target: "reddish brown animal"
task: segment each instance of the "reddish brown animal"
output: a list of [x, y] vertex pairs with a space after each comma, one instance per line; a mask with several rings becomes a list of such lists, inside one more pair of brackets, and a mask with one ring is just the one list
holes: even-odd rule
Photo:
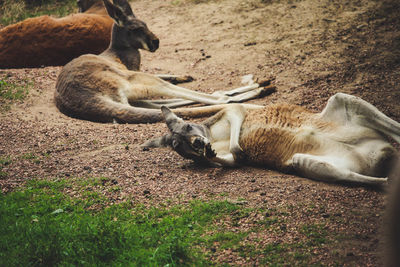
[[19, 68], [49, 66], [59, 66], [64, 65], [73, 59], [83, 54], [98, 54], [104, 51], [108, 47], [113, 20], [107, 14], [102, 1], [86, 1], [82, 0], [77, 2], [82, 13], [74, 14], [61, 18], [55, 18], [48, 16], [42, 16], [28, 19], [6, 27], [0, 30], [0, 68]]
[[[57, 81], [55, 95], [55, 103], [59, 110], [65, 114], [72, 117], [99, 122], [142, 123], [150, 123], [162, 120], [162, 116], [159, 108], [163, 105], [174, 108], [190, 105], [194, 103], [200, 103], [214, 106], [174, 109], [180, 116], [197, 117], [213, 114], [225, 107], [223, 104], [234, 102], [243, 102], [261, 96], [271, 89], [255, 83], [228, 91], [222, 91], [209, 94], [191, 90], [171, 84], [153, 75], [143, 73], [139, 71], [141, 59], [139, 49], [155, 52], [159, 47], [159, 39], [152, 33], [144, 22], [136, 18], [127, 0], [103, 0], [109, 14], [114, 20], [110, 45], [101, 55], [83, 55], [69, 62], [61, 71]], [[175, 76], [171, 78], [182, 81], [187, 79]]]

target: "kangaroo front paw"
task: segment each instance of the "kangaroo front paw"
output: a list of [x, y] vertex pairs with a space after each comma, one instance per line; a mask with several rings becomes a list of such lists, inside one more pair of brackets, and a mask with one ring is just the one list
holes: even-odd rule
[[211, 143], [207, 141], [200, 137], [194, 137], [196, 138], [192, 139], [191, 144], [192, 149], [200, 156], [207, 158], [207, 159], [214, 158], [216, 155], [215, 151], [212, 149], [211, 144]]
[[207, 143], [205, 147], [205, 157], [209, 159], [216, 157], [216, 154], [215, 150], [213, 150], [210, 143]]

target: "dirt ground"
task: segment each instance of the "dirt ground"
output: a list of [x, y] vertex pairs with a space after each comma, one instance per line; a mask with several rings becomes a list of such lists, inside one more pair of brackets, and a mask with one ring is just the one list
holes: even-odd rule
[[[0, 180], [1, 192], [9, 192], [31, 178], [50, 179], [77, 177], [110, 177], [110, 186], [118, 185], [120, 189], [105, 192], [112, 203], [129, 198], [139, 203], [155, 205], [168, 199], [181, 204], [196, 199], [218, 199], [239, 200], [249, 207], [260, 207], [271, 210], [285, 210], [285, 230], [274, 233], [262, 231], [249, 236], [242, 241], [262, 248], [267, 243], [289, 242], [299, 240], [298, 226], [306, 223], [324, 225], [325, 230], [332, 232], [332, 242], [321, 246], [312, 252], [312, 262], [327, 265], [368, 266], [380, 266], [380, 241], [386, 194], [377, 189], [322, 183], [265, 169], [246, 167], [235, 169], [222, 169], [197, 166], [167, 149], [143, 151], [137, 146], [148, 139], [166, 132], [164, 123], [129, 125], [96, 123], [69, 118], [59, 112], [52, 101], [60, 66], [36, 69], [0, 70], [0, 77], [9, 76], [11, 80], [28, 79], [34, 83], [26, 100], [12, 105], [11, 110], [4, 112], [0, 120], [0, 157], [10, 157], [13, 162], [2, 169], [8, 175]], [[260, 79], [275, 79], [277, 93], [251, 102], [261, 104], [285, 102], [301, 105], [320, 112], [329, 97], [338, 92], [354, 94], [367, 100], [393, 119], [400, 121], [400, 5], [397, 1], [349, 0], [275, 0], [221, 0], [195, 4], [188, 1], [140, 0], [131, 3], [136, 16], [144, 20], [152, 31], [160, 38], [160, 49], [154, 53], [142, 52], [142, 71], [151, 73], [191, 74], [196, 80], [183, 86], [205, 92], [239, 87], [241, 76], [251, 74]], [[261, 256], [242, 258], [237, 251], [218, 249], [212, 253], [212, 259], [220, 263], [253, 265], [258, 263]], [[239, 229], [254, 226], [260, 215], [251, 215], [239, 221]]]

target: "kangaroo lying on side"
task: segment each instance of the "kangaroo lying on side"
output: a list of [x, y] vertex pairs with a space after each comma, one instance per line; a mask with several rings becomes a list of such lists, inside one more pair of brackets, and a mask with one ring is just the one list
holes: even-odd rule
[[8, 26], [0, 30], [0, 68], [19, 68], [49, 66], [59, 66], [64, 65], [73, 59], [83, 54], [89, 53], [93, 53], [97, 54], [103, 52], [107, 47], [110, 41], [110, 34], [113, 21], [108, 15], [101, 0], [79, 0], [78, 4], [80, 11], [85, 13], [74, 14], [61, 18], [55, 18], [48, 16], [42, 16], [28, 19]]
[[[140, 64], [140, 54], [138, 48], [154, 52], [159, 48], [159, 40], [147, 27], [145, 23], [137, 19], [134, 15], [129, 4], [126, 0], [114, 0], [114, 4], [108, 0], [103, 0], [109, 15], [115, 20], [112, 31], [112, 36], [109, 48], [99, 55], [84, 55], [68, 63], [62, 70], [57, 80], [55, 96], [55, 102], [60, 111], [72, 117], [100, 122], [144, 123], [155, 122], [163, 119], [159, 109], [163, 105], [170, 107], [177, 107], [198, 102], [213, 105], [245, 101], [257, 97], [267, 89], [254, 84], [226, 92], [217, 92], [211, 95], [190, 90], [169, 83], [153, 75], [138, 72]], [[178, 114], [191, 117], [202, 116], [213, 114], [222, 109], [223, 105], [182, 109], [175, 110]], [[169, 97], [178, 99], [167, 99], [153, 100], [153, 98]]]
[[396, 153], [386, 137], [389, 136], [399, 143], [400, 139], [400, 124], [386, 116], [369, 103], [357, 97], [339, 93], [329, 99], [327, 106], [321, 113], [313, 113], [298, 106], [283, 104], [276, 104], [263, 107], [254, 105], [236, 104], [231, 105], [200, 124], [186, 123], [167, 108], [162, 108], [165, 120], [171, 133], [147, 142], [142, 146], [151, 147], [170, 146], [183, 157], [195, 160], [216, 163], [223, 166], [235, 166], [245, 162], [270, 167], [285, 172], [292, 171], [307, 178], [330, 182], [338, 182], [342, 181], [369, 184], [380, 184], [385, 183]]

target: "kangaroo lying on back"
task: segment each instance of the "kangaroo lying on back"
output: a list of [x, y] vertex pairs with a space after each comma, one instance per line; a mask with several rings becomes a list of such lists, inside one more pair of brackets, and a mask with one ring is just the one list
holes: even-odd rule
[[[160, 121], [162, 117], [160, 110], [162, 104], [172, 108], [195, 103], [209, 104], [213, 105], [234, 102], [241, 102], [259, 96], [266, 88], [260, 88], [258, 84], [254, 84], [223, 93], [217, 92], [211, 95], [189, 90], [169, 83], [155, 76], [139, 72], [140, 60], [139, 48], [153, 52], [159, 48], [159, 40], [147, 27], [145, 23], [137, 19], [134, 15], [129, 4], [126, 0], [114, 0], [112, 4], [109, 0], [103, 0], [108, 13], [115, 21], [112, 30], [111, 42], [109, 48], [99, 55], [87, 54], [73, 60], [63, 68], [57, 80], [55, 96], [55, 102], [60, 111], [72, 117], [100, 122], [144, 123]], [[223, 105], [217, 106], [175, 110], [178, 114], [191, 117], [210, 115], [222, 109]], [[165, 99], [153, 100], [158, 97], [169, 97], [178, 99]]]
[[218, 113], [201, 124], [186, 123], [167, 108], [162, 108], [165, 120], [171, 133], [147, 142], [142, 146], [151, 147], [170, 146], [182, 156], [197, 161], [205, 161], [214, 163], [224, 166], [234, 166], [245, 162], [270, 167], [284, 172], [293, 171], [300, 175], [313, 179], [331, 182], [343, 181], [370, 184], [380, 184], [385, 183], [396, 153], [386, 136], [393, 138], [396, 142], [400, 143], [400, 124], [386, 116], [370, 104], [357, 97], [339, 93], [330, 98], [326, 107], [321, 113], [313, 113], [298, 106], [283, 104], [270, 105], [266, 107], [242, 104], [233, 104]]

